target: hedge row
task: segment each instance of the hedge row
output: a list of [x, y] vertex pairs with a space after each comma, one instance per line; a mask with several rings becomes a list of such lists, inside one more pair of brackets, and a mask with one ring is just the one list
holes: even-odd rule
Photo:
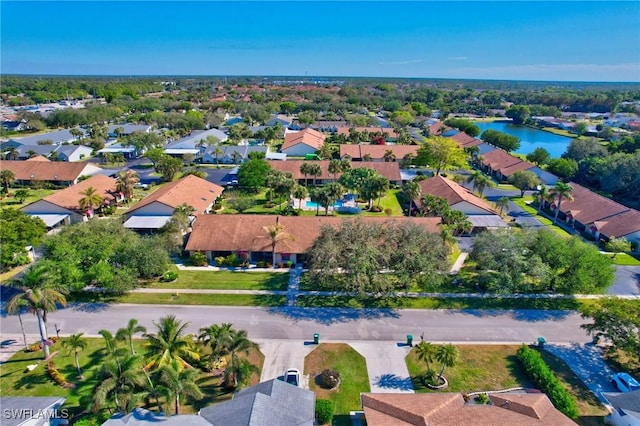
[[549, 398], [556, 408], [567, 416], [573, 419], [578, 417], [579, 413], [576, 399], [565, 389], [546, 364], [539, 353], [523, 344], [523, 346], [517, 350], [517, 356], [524, 367], [528, 375], [533, 379], [536, 384]]
[[333, 418], [334, 412], [334, 403], [330, 400], [318, 399], [316, 401], [316, 405], [315, 409], [316, 413], [316, 418], [319, 424], [323, 425], [331, 422]]
[[53, 361], [49, 361], [47, 365], [47, 370], [51, 378], [59, 385], [65, 388], [71, 388], [76, 387], [71, 383], [69, 383], [66, 379], [57, 369]]

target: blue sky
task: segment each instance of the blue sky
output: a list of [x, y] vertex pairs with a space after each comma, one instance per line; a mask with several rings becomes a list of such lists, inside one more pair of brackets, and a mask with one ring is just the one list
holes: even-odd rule
[[148, 75], [267, 75], [354, 76], [590, 81], [640, 81], [640, 1], [533, 2], [517, 1], [338, 2], [261, 2], [83, 1], [2, 1], [0, 5], [1, 26], [0, 72], [8, 74]]

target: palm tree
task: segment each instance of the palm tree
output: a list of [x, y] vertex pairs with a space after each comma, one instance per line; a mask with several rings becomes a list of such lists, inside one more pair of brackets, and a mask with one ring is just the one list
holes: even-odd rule
[[69, 354], [72, 350], [74, 353], [75, 362], [78, 373], [78, 378], [82, 379], [82, 373], [79, 362], [79, 352], [86, 348], [88, 344], [87, 340], [82, 337], [83, 333], [78, 333], [70, 336], [62, 342], [62, 346], [69, 349]]
[[331, 159], [328, 168], [329, 173], [333, 174], [335, 180], [338, 173], [342, 172], [342, 164], [341, 160], [337, 159]]
[[541, 212], [546, 206], [546, 202], [552, 199], [551, 191], [550, 190], [548, 186], [544, 185], [540, 185], [538, 190], [534, 195], [538, 200], [538, 207]]
[[49, 357], [49, 346], [48, 335], [46, 327], [47, 313], [57, 310], [57, 305], [66, 306], [65, 290], [53, 285], [53, 279], [50, 269], [44, 264], [32, 267], [25, 271], [21, 278], [12, 285], [21, 289], [21, 291], [10, 299], [7, 305], [7, 310], [14, 310], [21, 306], [26, 306], [37, 318], [43, 353], [45, 359]]
[[116, 334], [116, 339], [120, 340], [124, 340], [128, 341], [130, 347], [131, 355], [136, 355], [133, 343], [133, 335], [139, 333], [146, 333], [146, 329], [144, 326], [138, 325], [138, 321], [135, 319], [130, 319], [127, 325], [127, 327], [119, 329]]
[[73, 128], [69, 130], [69, 133], [77, 140], [82, 140], [80, 139], [84, 136], [84, 132], [81, 130], [77, 128]]
[[191, 368], [191, 365], [187, 362], [186, 358], [197, 360], [199, 357], [198, 353], [193, 349], [193, 342], [190, 335], [186, 335], [186, 329], [189, 323], [184, 323], [176, 319], [175, 315], [168, 315], [153, 323], [157, 329], [157, 334], [143, 334], [147, 341], [144, 346], [147, 350], [148, 360], [144, 370], [149, 370], [153, 368], [160, 368], [166, 365], [175, 365], [177, 369], [184, 368]]
[[15, 147], [11, 147], [7, 153], [6, 154], [5, 158], [8, 160], [17, 160], [19, 156], [19, 152], [18, 151]]
[[263, 230], [268, 235], [262, 235], [255, 237], [254, 242], [256, 238], [257, 239], [268, 239], [270, 242], [272, 254], [272, 265], [276, 265], [276, 247], [278, 243], [282, 243], [284, 245], [288, 247], [288, 241], [295, 241], [295, 237], [286, 231], [284, 226], [279, 223], [279, 217], [276, 217], [276, 224], [263, 226]]
[[433, 373], [431, 369], [431, 364], [436, 354], [436, 346], [431, 343], [426, 341], [422, 341], [416, 347], [416, 353], [418, 360], [425, 362], [427, 369], [427, 375], [432, 377]]
[[502, 216], [504, 209], [508, 208], [509, 207], [510, 201], [508, 197], [500, 197], [496, 202], [496, 208], [498, 208], [500, 216], [501, 214]]
[[371, 154], [367, 153], [363, 156], [363, 161], [368, 162], [369, 162], [373, 159], [372, 158]]
[[211, 349], [211, 353], [210, 357], [211, 363], [214, 368], [219, 365], [222, 357], [228, 353], [228, 349], [227, 348], [232, 329], [232, 323], [224, 323], [221, 325], [213, 325], [206, 327], [200, 329], [200, 335], [198, 336], [198, 340], [203, 342], [205, 345], [209, 345]]
[[396, 156], [393, 151], [394, 150], [388, 149], [390, 150], [386, 150], [384, 155], [383, 156], [383, 160], [386, 162], [392, 162], [396, 160]]
[[137, 356], [128, 356], [121, 362], [111, 359], [107, 359], [103, 364], [100, 372], [98, 376], [98, 384], [94, 392], [94, 408], [98, 409], [104, 406], [108, 401], [113, 400], [117, 412], [124, 413], [128, 412], [136, 402], [136, 390], [144, 386], [145, 379], [140, 367], [140, 358]]
[[6, 169], [1, 171], [0, 172], [0, 182], [4, 188], [5, 192], [8, 193], [10, 185], [12, 185], [15, 181], [15, 175], [13, 171]]
[[28, 346], [25, 332], [21, 314], [22, 309], [28, 307], [27, 301], [22, 297], [15, 297], [10, 299], [6, 306], [7, 313], [10, 315], [17, 314], [20, 323], [25, 349], [25, 351], [28, 350]]
[[192, 397], [190, 398], [201, 399], [204, 395], [195, 381], [198, 377], [198, 371], [194, 369], [174, 369], [171, 365], [166, 365], [161, 368], [161, 379], [163, 383], [168, 389], [174, 397], [175, 409], [175, 415], [178, 415], [180, 410], [180, 400], [181, 396]]
[[120, 173], [117, 180], [116, 190], [122, 193], [127, 201], [128, 202], [133, 198], [135, 185], [139, 182], [139, 178], [137, 173], [133, 170], [129, 170], [124, 173]]
[[402, 187], [402, 193], [405, 200], [407, 200], [408, 206], [409, 215], [411, 216], [412, 210], [412, 206], [413, 200], [419, 199], [421, 195], [421, 189], [419, 183], [412, 180], [406, 182]]
[[93, 211], [95, 207], [101, 205], [104, 199], [97, 191], [94, 187], [90, 186], [85, 190], [80, 193], [83, 197], [79, 201], [79, 207], [83, 210], [89, 210]]
[[316, 183], [316, 178], [322, 175], [322, 170], [321, 166], [318, 163], [314, 163], [310, 165], [309, 174], [314, 177], [313, 178], [313, 184], [315, 187]]
[[216, 163], [217, 166], [219, 163], [219, 158], [222, 154], [223, 156], [223, 151], [220, 146], [216, 144], [214, 150], [213, 148], [213, 153], [215, 157]]
[[573, 201], [573, 197], [571, 194], [573, 188], [570, 184], [559, 181], [554, 186], [550, 191], [550, 195], [555, 199], [557, 199], [557, 205], [553, 223], [556, 224], [558, 216], [560, 211], [561, 203], [563, 199], [567, 199], [569, 201]]
[[308, 195], [308, 191], [306, 187], [302, 186], [303, 185], [296, 184], [293, 188], [292, 193], [293, 197], [299, 200], [299, 208], [302, 208], [302, 200], [306, 198]]
[[446, 344], [438, 347], [435, 356], [436, 360], [442, 364], [442, 368], [438, 376], [441, 377], [444, 372], [446, 367], [453, 367], [457, 361], [458, 355], [458, 351], [456, 347], [451, 344]]
[[236, 150], [235, 149], [231, 155], [232, 159], [232, 160], [234, 164], [238, 164], [240, 159], [242, 158], [242, 155]]
[[240, 359], [239, 354], [240, 352], [244, 352], [248, 354], [248, 350], [256, 346], [256, 345], [248, 339], [246, 330], [235, 330], [231, 329], [229, 335], [226, 348], [229, 354], [229, 362], [225, 372], [225, 376], [228, 387], [235, 388], [237, 387], [239, 383], [243, 383], [249, 372], [248, 367], [248, 361]]
[[467, 179], [467, 183], [472, 183], [474, 190], [478, 190], [481, 198], [484, 191], [488, 187], [494, 187], [495, 185], [494, 181], [490, 178], [485, 175], [481, 172], [476, 170], [470, 174], [470, 175]]
[[303, 162], [300, 167], [300, 171], [304, 176], [304, 182], [306, 186], [307, 184], [307, 175], [310, 174], [311, 168], [311, 163], [305, 162]]

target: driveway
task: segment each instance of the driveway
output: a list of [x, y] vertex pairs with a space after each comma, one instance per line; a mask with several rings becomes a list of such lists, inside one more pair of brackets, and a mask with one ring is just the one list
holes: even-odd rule
[[565, 361], [571, 369], [580, 379], [594, 394], [604, 405], [609, 403], [602, 394], [604, 392], [619, 392], [611, 383], [610, 378], [614, 371], [603, 361], [601, 348], [590, 343], [582, 344], [575, 343], [566, 345], [556, 344], [546, 344], [545, 349], [549, 352]]
[[607, 294], [620, 295], [640, 295], [640, 266], [615, 266], [616, 271], [614, 284], [607, 290]]
[[414, 393], [412, 382], [405, 362], [405, 358], [411, 348], [404, 344], [392, 341], [377, 342], [363, 341], [353, 341], [348, 344], [365, 358], [370, 382], [371, 392], [394, 393]]
[[259, 344], [261, 352], [265, 355], [265, 358], [260, 381], [265, 381], [276, 378], [282, 379], [286, 369], [290, 368], [294, 368], [299, 370], [301, 374], [301, 387], [309, 389], [308, 379], [304, 374], [304, 362], [305, 358], [316, 346], [310, 342], [306, 342], [301, 340], [272, 340], [252, 339]]

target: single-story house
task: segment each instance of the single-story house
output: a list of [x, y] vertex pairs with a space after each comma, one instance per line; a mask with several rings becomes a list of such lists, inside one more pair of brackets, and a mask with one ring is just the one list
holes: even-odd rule
[[124, 146], [120, 143], [113, 143], [108, 145], [104, 148], [97, 151], [97, 152], [101, 157], [105, 154], [122, 154], [126, 159], [130, 159], [134, 158], [140, 154], [134, 146]]
[[57, 153], [58, 161], [73, 162], [81, 161], [91, 156], [93, 149], [89, 147], [82, 145], [62, 145], [54, 152]]
[[[34, 202], [20, 209], [24, 213], [41, 218], [49, 228], [53, 228], [61, 224], [71, 224], [85, 221], [88, 217], [92, 217], [95, 213], [94, 211], [86, 211], [81, 209], [79, 201], [83, 197], [82, 192], [86, 191], [89, 187], [93, 187], [104, 199], [103, 205], [117, 204], [123, 200], [122, 194], [116, 191], [117, 180], [110, 177], [100, 174], [91, 177], [67, 188], [58, 191], [40, 200]], [[58, 163], [45, 163], [53, 165]], [[103, 206], [96, 206], [97, 209]]]
[[283, 145], [281, 147], [280, 151], [287, 154], [289, 156], [304, 156], [308, 154], [313, 154], [322, 148], [325, 140], [325, 135], [317, 131], [309, 128], [303, 130], [294, 132], [292, 131], [286, 131]]
[[38, 426], [46, 424], [54, 425], [61, 424], [67, 424], [68, 417], [68, 413], [61, 409], [66, 399], [65, 397], [20, 397], [2, 396], [0, 399], [0, 404], [2, 415], [0, 422], [3, 426]]
[[342, 127], [347, 127], [348, 125], [347, 121], [338, 120], [332, 121], [334, 120], [319, 120], [310, 125], [312, 129], [325, 133], [337, 133], [338, 129]]
[[[294, 237], [293, 241], [279, 242], [276, 246], [276, 262], [283, 262], [291, 261], [295, 263], [302, 263], [306, 261], [306, 253], [320, 234], [322, 225], [338, 227], [345, 219], [339, 217], [325, 216], [287, 216], [238, 214], [240, 215], [205, 215], [198, 218], [195, 222], [185, 249], [192, 253], [200, 251], [205, 253], [210, 261], [218, 256], [227, 256], [233, 253], [246, 255], [251, 262], [263, 260], [272, 261], [271, 241], [267, 236], [264, 227], [279, 224], [283, 226], [286, 231]], [[439, 232], [439, 226], [441, 219], [437, 217], [420, 218], [414, 217], [361, 217], [364, 222], [388, 223], [393, 222], [412, 222], [423, 226], [430, 232]]]
[[[9, 148], [16, 148], [23, 145], [37, 145], [43, 141], [50, 141], [52, 145], [60, 145], [64, 143], [76, 142], [77, 138], [71, 134], [70, 129], [64, 129], [56, 131], [34, 135], [22, 138], [10, 139], [9, 141], [2, 143], [2, 149], [3, 151]], [[79, 130], [83, 131], [85, 130], [79, 129]]]
[[0, 168], [10, 170], [15, 174], [16, 183], [21, 184], [29, 184], [34, 182], [45, 183], [50, 183], [59, 186], [67, 186], [75, 184], [80, 176], [91, 176], [102, 173], [104, 170], [90, 163], [82, 162], [56, 162], [34, 161], [0, 161]]
[[144, 425], [181, 426], [213, 426], [210, 422], [196, 414], [187, 415], [185, 414], [170, 416], [166, 416], [162, 413], [153, 412], [143, 408], [137, 407], [129, 414], [118, 413], [114, 415], [102, 424], [102, 426], [140, 426]]
[[[217, 146], [209, 146], [204, 152], [202, 156], [202, 163], [209, 163], [238, 164], [247, 161], [251, 152], [260, 152], [265, 154], [265, 158], [270, 151], [267, 146], [259, 146], [241, 145], [237, 146], [229, 145], [221, 145]], [[215, 152], [219, 150], [217, 154]]]
[[166, 154], [174, 156], [182, 156], [186, 154], [191, 154], [199, 158], [205, 151], [207, 147], [207, 137], [215, 137], [220, 143], [225, 141], [229, 138], [225, 133], [217, 129], [210, 129], [208, 130], [200, 130], [194, 131], [189, 135], [176, 141], [172, 142], [165, 146], [164, 151]]
[[135, 132], [140, 132], [149, 133], [153, 127], [151, 125], [143, 124], [141, 125], [129, 123], [124, 124], [116, 125], [108, 125], [108, 136], [111, 138], [117, 138], [119, 134], [115, 131], [120, 128], [123, 135], [129, 135]]
[[275, 126], [279, 123], [281, 125], [285, 128], [290, 127], [293, 123], [293, 118], [284, 114], [272, 114], [268, 121], [267, 120], [266, 125], [271, 127]]
[[[370, 156], [370, 161], [385, 162], [401, 161], [406, 155], [416, 156], [419, 146], [415, 145], [388, 145], [354, 144], [340, 144], [340, 158], [350, 157], [352, 161], [363, 161], [366, 156]], [[392, 156], [385, 158], [387, 152], [391, 152]]]
[[21, 145], [17, 147], [11, 147], [4, 151], [5, 157], [10, 160], [25, 160], [30, 158], [35, 155], [48, 157], [59, 148], [59, 145]]
[[433, 425], [444, 426], [465, 425], [484, 426], [507, 425], [532, 426], [536, 425], [553, 426], [576, 426], [574, 422], [556, 409], [544, 393], [521, 393], [517, 394], [505, 393], [488, 395], [491, 404], [467, 404], [460, 393], [432, 393], [412, 394], [390, 393], [361, 393], [361, 402], [367, 426], [414, 425]]
[[461, 148], [468, 148], [481, 145], [483, 141], [467, 134], [463, 132], [457, 132], [449, 137], [457, 142]]
[[3, 128], [8, 131], [22, 131], [26, 129], [27, 127], [27, 121], [25, 120], [9, 120], [2, 117], [1, 119], [0, 117], [0, 122]]
[[350, 127], [347, 126], [343, 127], [339, 127], [336, 133], [339, 135], [349, 136], [353, 132], [372, 134], [378, 134], [383, 135], [387, 142], [392, 142], [398, 140], [398, 135], [393, 128], [373, 127]]
[[193, 216], [197, 217], [204, 214], [208, 213], [225, 188], [193, 175], [188, 175], [174, 182], [167, 183], [146, 197], [126, 212], [124, 226], [131, 229], [143, 231], [156, 230], [165, 225], [171, 218], [176, 208], [181, 205], [186, 204], [194, 208]]
[[[316, 161], [294, 160], [288, 160], [284, 161], [268, 161], [271, 168], [292, 174], [294, 179], [301, 182], [315, 179], [316, 183], [321, 184], [335, 181], [339, 179], [342, 173], [333, 174], [329, 172], [329, 167], [330, 161], [324, 160]], [[401, 184], [402, 178], [398, 162], [367, 162], [361, 161], [351, 163], [351, 168], [360, 168], [364, 167], [373, 169], [386, 178], [393, 184]], [[317, 176], [304, 175], [299, 169], [304, 162], [318, 164], [321, 169], [321, 175]]]
[[624, 238], [632, 244], [636, 252], [640, 252], [640, 211], [634, 209], [630, 209], [621, 213], [602, 219], [593, 222], [587, 225], [586, 229], [588, 233], [592, 235], [596, 241], [602, 238], [609, 239], [613, 237]]
[[506, 180], [514, 173], [518, 171], [531, 169], [535, 167], [533, 164], [515, 157], [500, 149], [494, 149], [481, 156], [481, 165], [484, 170], [501, 180]]
[[616, 426], [640, 426], [640, 390], [626, 393], [603, 393], [604, 397], [608, 400], [612, 408], [611, 412], [605, 419], [606, 424]]
[[236, 426], [267, 426], [282, 425], [313, 426], [315, 419], [315, 393], [309, 390], [298, 387], [277, 379], [272, 379], [241, 390], [233, 395], [233, 399], [208, 406], [200, 410], [199, 415], [213, 425]]
[[466, 188], [453, 181], [438, 175], [418, 182], [421, 190], [421, 197], [412, 201], [416, 207], [421, 205], [420, 198], [426, 194], [430, 194], [434, 196], [442, 198], [446, 200], [451, 209], [463, 212], [474, 226], [474, 230], [503, 227], [509, 226], [504, 221], [488, 203], [483, 199], [474, 194]]

